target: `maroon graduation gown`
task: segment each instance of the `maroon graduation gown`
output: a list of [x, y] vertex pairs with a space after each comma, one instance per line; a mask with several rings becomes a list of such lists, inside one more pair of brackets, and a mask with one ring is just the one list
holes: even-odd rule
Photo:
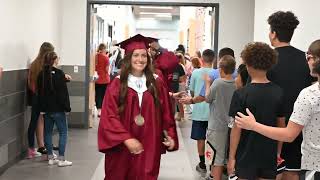
[[[105, 180], [156, 180], [159, 174], [160, 162], [160, 157], [162, 153], [165, 153], [166, 147], [162, 144], [163, 138], [163, 130], [167, 130], [169, 136], [173, 138], [176, 144], [174, 150], [178, 150], [178, 141], [175, 122], [172, 114], [170, 110], [170, 106], [168, 100], [169, 98], [163, 82], [159, 77], [156, 81], [159, 93], [160, 106], [155, 106], [152, 95], [148, 90], [143, 93], [141, 113], [145, 120], [145, 124], [142, 126], [137, 126], [134, 121], [134, 119], [140, 112], [138, 94], [132, 89], [128, 87], [127, 99], [125, 108], [121, 115], [118, 112], [118, 105], [120, 86], [120, 79], [116, 77], [108, 87], [103, 103], [100, 122], [98, 132], [98, 141], [99, 151], [105, 153]], [[123, 142], [130, 138], [136, 138], [142, 143], [144, 150], [141, 154], [137, 155], [131, 154]]]
[[168, 88], [169, 91], [171, 91], [171, 86], [172, 74], [174, 70], [177, 66], [179, 64], [179, 60], [178, 59], [174, 53], [169, 51], [165, 49], [162, 49], [162, 51], [159, 56], [155, 59], [155, 68], [160, 70], [162, 74], [163, 77], [161, 77]]

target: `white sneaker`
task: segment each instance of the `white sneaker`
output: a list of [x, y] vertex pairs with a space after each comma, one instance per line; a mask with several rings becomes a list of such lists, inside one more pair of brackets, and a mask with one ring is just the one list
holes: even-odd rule
[[59, 167], [72, 166], [72, 162], [66, 160], [62, 161], [60, 160], [58, 163], [58, 165]]
[[49, 165], [55, 165], [59, 163], [59, 160], [55, 158], [51, 159], [49, 159], [48, 164]]
[[57, 155], [53, 152], [52, 151], [53, 155], [52, 153], [54, 159], [57, 159]]

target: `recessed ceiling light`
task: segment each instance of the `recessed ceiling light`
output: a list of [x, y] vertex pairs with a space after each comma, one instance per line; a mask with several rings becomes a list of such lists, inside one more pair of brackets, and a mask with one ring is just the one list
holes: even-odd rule
[[167, 16], [171, 16], [171, 13], [165, 13], [151, 12], [140, 12], [140, 15], [160, 15]]
[[167, 6], [140, 6], [140, 8], [145, 9], [173, 9], [173, 7]]

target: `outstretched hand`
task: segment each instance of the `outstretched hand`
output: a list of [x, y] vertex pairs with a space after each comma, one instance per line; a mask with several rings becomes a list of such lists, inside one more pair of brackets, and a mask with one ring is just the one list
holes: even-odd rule
[[247, 107], [246, 109], [246, 113], [247, 111], [248, 116], [243, 114], [244, 113], [238, 112], [237, 114], [239, 115], [235, 117], [235, 119], [236, 125], [240, 128], [249, 130], [253, 130], [255, 125], [256, 125], [256, 120], [254, 116]]

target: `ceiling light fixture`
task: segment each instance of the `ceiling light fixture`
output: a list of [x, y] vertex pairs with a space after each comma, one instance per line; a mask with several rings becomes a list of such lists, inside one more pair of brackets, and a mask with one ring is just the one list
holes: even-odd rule
[[160, 15], [167, 16], [171, 16], [171, 13], [164, 13], [150, 12], [140, 12], [140, 15]]
[[173, 7], [167, 6], [140, 6], [141, 9], [173, 9]]

